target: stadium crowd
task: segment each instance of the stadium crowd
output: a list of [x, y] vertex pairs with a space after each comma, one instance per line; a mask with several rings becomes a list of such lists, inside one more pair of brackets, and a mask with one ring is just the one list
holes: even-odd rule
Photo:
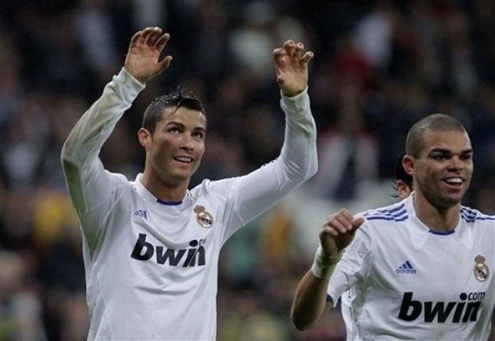
[[403, 151], [405, 136], [411, 124], [429, 113], [442, 112], [456, 117], [466, 126], [472, 139], [477, 170], [466, 202], [487, 214], [495, 214], [495, 118], [495, 4], [492, 0], [336, 1], [216, 0], [122, 1], [99, 0], [0, 1], [0, 340], [85, 340], [88, 324], [79, 226], [66, 191], [60, 163], [61, 146], [73, 125], [122, 65], [129, 39], [135, 31], [149, 25], [162, 27], [172, 35], [166, 51], [174, 57], [173, 65], [158, 79], [150, 83], [118, 125], [102, 152], [102, 159], [107, 169], [125, 174], [132, 180], [143, 163], [144, 152], [135, 141], [146, 103], [179, 83], [194, 90], [205, 101], [208, 121], [207, 152], [191, 186], [204, 178], [216, 179], [243, 174], [276, 157], [284, 137], [277, 86], [273, 78], [272, 50], [288, 38], [305, 42], [306, 48], [316, 52], [310, 71], [309, 92], [318, 129], [319, 173], [296, 193], [233, 237], [227, 244], [221, 259], [218, 301], [218, 339], [254, 340], [345, 339], [345, 331], [338, 308], [327, 313], [317, 329], [299, 334], [289, 321], [289, 309], [297, 280], [312, 261], [314, 247], [306, 247], [304, 242], [316, 245], [319, 218], [331, 213], [334, 207], [366, 207], [393, 200], [392, 179], [397, 158]]

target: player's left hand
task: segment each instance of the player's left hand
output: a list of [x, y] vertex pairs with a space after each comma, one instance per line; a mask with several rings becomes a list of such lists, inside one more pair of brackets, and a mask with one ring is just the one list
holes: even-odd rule
[[283, 45], [283, 47], [275, 49], [273, 52], [275, 63], [276, 80], [279, 86], [282, 90], [285, 96], [292, 97], [302, 92], [306, 87], [308, 83], [308, 64], [314, 55], [312, 51], [304, 51], [304, 46], [301, 42], [296, 44], [293, 40], [288, 40]]

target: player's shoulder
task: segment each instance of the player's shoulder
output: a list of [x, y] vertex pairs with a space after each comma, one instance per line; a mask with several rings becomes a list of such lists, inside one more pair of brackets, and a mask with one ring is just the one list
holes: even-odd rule
[[228, 182], [229, 179], [216, 180], [204, 179], [203, 181], [190, 190], [190, 192], [194, 198], [208, 196], [212, 196], [222, 198], [227, 198], [229, 189]]
[[460, 213], [460, 217], [462, 221], [468, 224], [472, 224], [477, 223], [475, 224], [490, 225], [495, 226], [495, 215], [491, 215], [485, 214], [476, 209], [471, 208], [466, 206], [461, 206]]
[[368, 210], [362, 213], [363, 216], [368, 223], [372, 223], [378, 221], [382, 223], [386, 223], [388, 222], [392, 223], [403, 222], [408, 221], [409, 217], [408, 211], [406, 206], [407, 204], [407, 199], [387, 206]]
[[120, 173], [112, 172], [106, 169], [105, 168], [105, 172], [111, 179], [111, 181], [113, 181], [118, 184], [131, 186], [132, 183], [124, 174]]
[[133, 182], [129, 180], [127, 176], [121, 173], [112, 172], [106, 169], [105, 168], [105, 172], [107, 176], [108, 181], [112, 184], [112, 189], [118, 197], [118, 193], [122, 193], [120, 194], [126, 193], [131, 190], [132, 190], [133, 186]]

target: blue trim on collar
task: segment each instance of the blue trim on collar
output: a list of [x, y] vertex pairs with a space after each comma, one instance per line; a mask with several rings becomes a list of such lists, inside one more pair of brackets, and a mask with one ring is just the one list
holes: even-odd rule
[[449, 235], [455, 233], [455, 229], [450, 231], [439, 231], [431, 230], [430, 228], [429, 232], [436, 235]]
[[163, 201], [159, 199], [157, 199], [157, 202], [164, 205], [171, 206], [178, 205], [182, 204], [182, 201]]

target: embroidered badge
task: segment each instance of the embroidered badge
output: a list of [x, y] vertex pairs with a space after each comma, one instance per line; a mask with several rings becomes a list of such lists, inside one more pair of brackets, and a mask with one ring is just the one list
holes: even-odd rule
[[474, 274], [476, 279], [482, 282], [488, 279], [489, 275], [489, 270], [486, 264], [485, 263], [486, 260], [484, 256], [479, 255], [475, 257], [475, 259]]
[[204, 228], [210, 228], [213, 224], [214, 223], [212, 215], [206, 211], [204, 207], [200, 205], [196, 205], [198, 206], [195, 206], [194, 211], [197, 215], [196, 214], [196, 218], [199, 224]]

